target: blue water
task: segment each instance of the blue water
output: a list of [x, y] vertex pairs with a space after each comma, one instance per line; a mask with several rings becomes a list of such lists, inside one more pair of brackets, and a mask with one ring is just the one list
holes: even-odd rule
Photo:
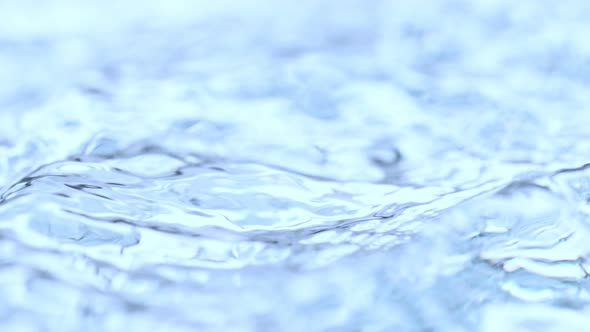
[[0, 331], [363, 331], [590, 331], [590, 223], [590, 38], [590, 3], [583, 1], [315, 1], [279, 2], [263, 1], [102, 1], [91, 4], [71, 0], [0, 2]]

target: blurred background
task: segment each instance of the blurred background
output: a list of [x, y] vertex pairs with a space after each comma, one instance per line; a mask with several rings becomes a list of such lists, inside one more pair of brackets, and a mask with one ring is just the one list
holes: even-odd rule
[[589, 3], [582, 1], [364, 1], [358, 0], [277, 2], [260, 0], [232, 1], [22, 1], [0, 1], [0, 326], [9, 331], [486, 331], [586, 331], [590, 323], [588, 217], [590, 137], [590, 46]]

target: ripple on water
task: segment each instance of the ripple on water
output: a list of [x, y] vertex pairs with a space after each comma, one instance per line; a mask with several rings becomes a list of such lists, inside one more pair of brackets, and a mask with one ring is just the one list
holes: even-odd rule
[[444, 1], [401, 5], [393, 1], [298, 1], [295, 5], [220, 0], [188, 9], [186, 1], [103, 1], [91, 5], [72, 2], [0, 1], [0, 125], [0, 330], [15, 331], [480, 331], [585, 331], [590, 324], [589, 247], [590, 138], [588, 133], [587, 52], [587, 12], [582, 1], [550, 2], [501, 0], [489, 2]]

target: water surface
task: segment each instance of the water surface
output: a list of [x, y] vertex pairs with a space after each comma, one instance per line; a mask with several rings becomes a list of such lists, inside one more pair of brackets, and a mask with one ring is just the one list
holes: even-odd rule
[[300, 1], [291, 4], [260, 1], [166, 1], [104, 1], [90, 5], [65, 0], [48, 2], [26, 1], [0, 3], [0, 321], [3, 331], [583, 331], [590, 327], [589, 244], [590, 150], [590, 80], [589, 5], [582, 1], [418, 1], [403, 4], [393, 1]]

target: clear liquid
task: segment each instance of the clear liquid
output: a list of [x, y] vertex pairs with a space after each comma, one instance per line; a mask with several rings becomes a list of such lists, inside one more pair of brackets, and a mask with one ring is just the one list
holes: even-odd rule
[[424, 3], [300, 1], [296, 4], [217, 1], [213, 4], [178, 1], [165, 2], [105, 1], [89, 6], [69, 1], [0, 3], [0, 188], [0, 326], [8, 331], [585, 331], [590, 323], [587, 256], [590, 252], [588, 218], [590, 136], [587, 86], [589, 74], [585, 2], [452, 2]]

